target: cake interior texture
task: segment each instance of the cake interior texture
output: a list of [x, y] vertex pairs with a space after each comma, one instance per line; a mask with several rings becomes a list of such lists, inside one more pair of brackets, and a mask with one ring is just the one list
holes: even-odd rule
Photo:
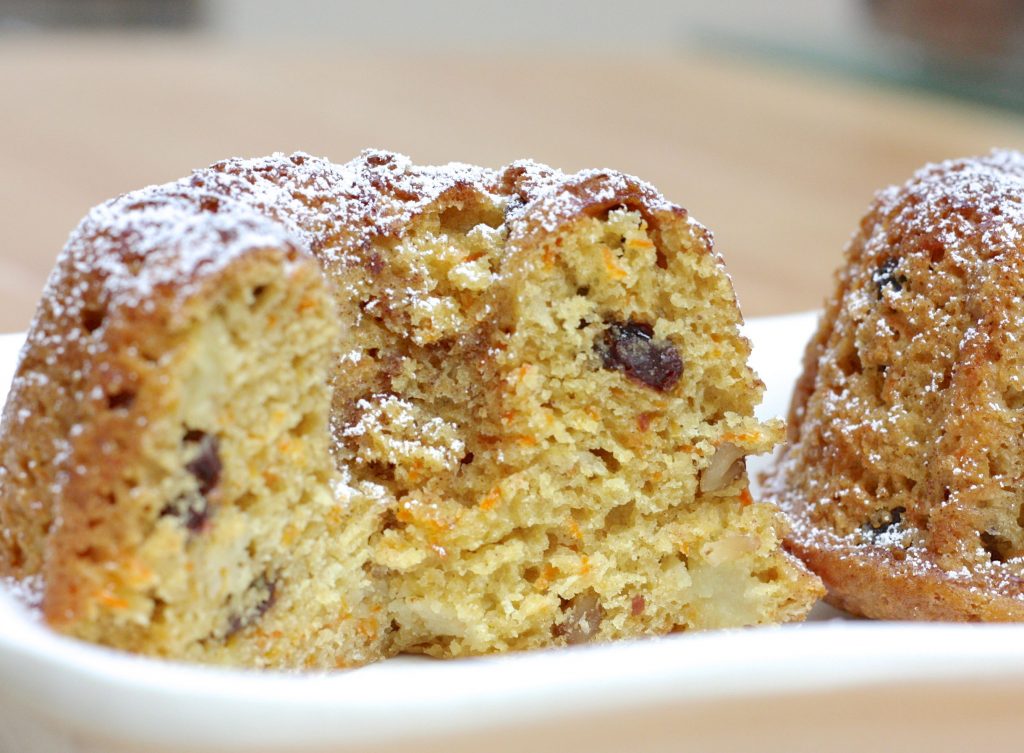
[[[81, 391], [99, 380], [102, 394], [72, 410], [43, 404], [47, 388], [33, 354], [69, 311], [40, 312], [5, 414], [1, 563], [10, 576], [43, 580], [43, 607], [50, 623], [73, 635], [143, 653], [218, 663], [271, 667], [347, 667], [405, 651], [447, 657], [801, 619], [821, 592], [819, 582], [779, 546], [786, 527], [776, 508], [750, 499], [744, 457], [769, 450], [780, 440], [782, 424], [753, 418], [763, 387], [750, 369], [733, 290], [706, 231], [643, 185], [612, 172], [565, 176], [529, 163], [444, 184], [391, 155], [370, 152], [343, 170], [304, 155], [222, 163], [192, 177], [188, 191], [158, 187], [184, 215], [215, 196], [214, 224], [237, 205], [259, 222], [286, 224], [255, 242], [217, 241], [232, 247], [208, 252], [219, 263], [195, 266], [194, 281], [162, 304], [159, 324], [119, 332], [119, 309], [106, 300], [106, 316], [73, 345], [86, 365], [64, 390]], [[355, 233], [325, 206], [322, 178], [354, 205], [360, 190], [405, 212], [379, 212]], [[38, 424], [84, 436], [70, 445], [64, 465], [16, 441], [15, 424]], [[113, 352], [132, 386], [123, 396], [95, 367]], [[114, 438], [105, 471], [71, 471]], [[64, 286], [82, 261], [73, 254], [50, 284]], [[65, 501], [40, 505], [40, 496], [60, 483]], [[147, 222], [170, 227], [185, 220], [162, 213]], [[141, 337], [153, 350], [125, 364]]]

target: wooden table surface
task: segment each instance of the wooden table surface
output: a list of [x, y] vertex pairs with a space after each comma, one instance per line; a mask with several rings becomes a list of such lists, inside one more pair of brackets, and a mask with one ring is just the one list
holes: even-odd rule
[[203, 37], [8, 36], [0, 40], [0, 138], [3, 239], [0, 249], [0, 332], [25, 329], [47, 274], [69, 231], [90, 206], [126, 190], [178, 178], [194, 168], [227, 156], [302, 150], [344, 162], [369, 145], [401, 151], [424, 163], [462, 161], [497, 166], [525, 155], [567, 170], [611, 166], [646, 178], [714, 231], [747, 317], [819, 307], [845, 242], [875, 189], [904, 180], [924, 162], [988, 151], [993, 146], [1024, 148], [1024, 119], [897, 89], [702, 52], [655, 58], [602, 50], [587, 56], [533, 52], [420, 53], [391, 49], [357, 52], [296, 44], [228, 46]]

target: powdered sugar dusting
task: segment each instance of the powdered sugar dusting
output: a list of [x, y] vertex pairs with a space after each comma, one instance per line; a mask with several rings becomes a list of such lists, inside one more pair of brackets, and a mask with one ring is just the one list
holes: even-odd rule
[[[134, 363], [160, 363], [159, 343], [148, 351], [133, 337], [135, 321], [146, 320], [156, 332], [170, 326], [192, 296], [247, 253], [275, 249], [286, 259], [285, 274], [313, 257], [336, 286], [340, 304], [358, 300], [360, 277], [380, 272], [382, 254], [397, 253], [400, 238], [412, 221], [426, 212], [479, 204], [503, 218], [475, 230], [507, 241], [550, 232], [586, 213], [597, 215], [622, 205], [642, 212], [655, 233], [662, 214], [685, 223], [710, 246], [710, 235], [647, 184], [608, 169], [568, 175], [526, 160], [497, 171], [458, 163], [435, 167], [416, 167], [406, 156], [370, 149], [343, 166], [304, 153], [222, 161], [175, 182], [132, 192], [95, 207], [72, 233], [49, 280], [20, 359], [5, 411], [0, 439], [0, 485], [17, 490], [19, 512], [40, 522], [28, 536], [39, 540], [14, 542], [10, 530], [0, 530], [4, 548], [18, 548], [35, 558], [25, 570], [38, 571], [47, 529], [62, 525], [59, 501], [70, 477], [88, 470], [88, 461], [75, 455], [81, 416], [103, 411], [133, 377]], [[399, 443], [415, 441], [402, 432], [381, 433], [371, 419], [385, 410], [400, 418], [409, 411], [382, 398], [363, 411], [368, 438], [419, 455], [425, 468], [448, 468], [458, 462], [463, 449], [446, 437], [446, 427], [414, 419], [417, 447]], [[411, 282], [385, 303], [403, 307], [412, 322], [443, 320], [443, 300]], [[496, 278], [486, 259], [472, 258], [452, 270], [447, 280], [461, 292], [485, 290]], [[35, 436], [40, 444], [24, 454], [11, 438]], [[344, 364], [359, 365], [363, 354], [350, 348], [341, 356]], [[372, 314], [373, 301], [366, 301], [367, 310], [351, 313], [355, 317]], [[422, 336], [424, 346], [441, 335]], [[477, 314], [491, 315], [486, 305]]]
[[[923, 168], [907, 185], [881, 190], [848, 249], [837, 288], [807, 355], [813, 384], [794, 398], [790, 445], [766, 480], [766, 493], [794, 517], [794, 544], [810, 557], [833, 557], [830, 567], [877, 571], [878, 590], [956, 584], [970, 610], [981, 610], [982, 596], [1024, 603], [1024, 536], [1019, 515], [1019, 438], [1024, 431], [1024, 402], [1018, 398], [1024, 367], [1020, 330], [1024, 312], [1019, 283], [1024, 273], [1024, 155], [997, 150], [984, 158], [952, 161]], [[901, 594], [891, 593], [888, 604], [900, 604]], [[865, 595], [845, 593], [855, 603]], [[832, 586], [844, 594], [842, 580]]]
[[43, 598], [44, 584], [41, 576], [30, 576], [22, 579], [18, 579], [7, 577], [0, 577], [0, 590], [11, 597], [18, 603], [28, 609], [34, 616], [39, 617]]

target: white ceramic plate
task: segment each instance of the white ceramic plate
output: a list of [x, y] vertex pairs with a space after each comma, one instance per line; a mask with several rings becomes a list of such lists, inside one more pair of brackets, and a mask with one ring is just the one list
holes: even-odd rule
[[[1020, 749], [1020, 698], [1024, 687], [1024, 626], [926, 625], [852, 621], [821, 607], [806, 625], [682, 635], [633, 643], [448, 662], [405, 657], [343, 674], [307, 675], [229, 671], [146, 660], [61, 638], [37, 624], [11, 599], [0, 592], [0, 752], [9, 753], [241, 752], [254, 753], [442, 752], [677, 753], [684, 751], [814, 752]], [[755, 344], [756, 367], [769, 388], [762, 415], [784, 415], [803, 346], [815, 322], [813, 313], [750, 321], [748, 331]], [[8, 385], [20, 337], [0, 336], [0, 384]]]

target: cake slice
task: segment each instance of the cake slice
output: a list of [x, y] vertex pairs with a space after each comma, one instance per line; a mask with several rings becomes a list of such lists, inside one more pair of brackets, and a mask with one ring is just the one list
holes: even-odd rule
[[391, 153], [369, 151], [343, 167], [302, 154], [218, 163], [176, 183], [128, 195], [94, 210], [69, 240], [28, 337], [0, 432], [0, 570], [17, 578], [41, 577], [46, 619], [68, 634], [147, 654], [250, 666], [346, 667], [404, 651], [456, 656], [700, 629], [800, 620], [820, 594], [820, 583], [779, 546], [785, 526], [776, 509], [750, 499], [743, 458], [776, 445], [782, 426], [752, 417], [763, 388], [751, 371], [732, 287], [706, 230], [644, 183], [608, 170], [569, 175], [526, 161], [498, 171], [459, 165], [422, 169]]

